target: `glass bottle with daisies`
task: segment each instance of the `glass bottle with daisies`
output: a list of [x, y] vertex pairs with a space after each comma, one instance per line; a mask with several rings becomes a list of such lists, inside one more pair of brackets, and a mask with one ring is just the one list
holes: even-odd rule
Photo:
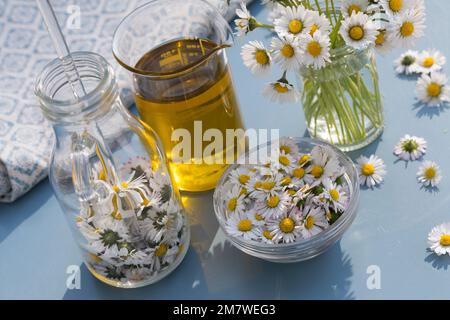
[[[332, 143], [346, 151], [362, 148], [376, 139], [382, 132], [384, 123], [382, 101], [376, 64], [375, 51], [382, 54], [396, 46], [405, 47], [413, 46], [416, 40], [424, 35], [425, 21], [425, 6], [422, 0], [263, 0], [271, 9], [267, 24], [257, 21], [243, 4], [237, 11], [236, 27], [238, 35], [242, 36], [258, 28], [265, 28], [273, 32], [274, 36], [268, 46], [259, 41], [251, 41], [243, 46], [241, 54], [244, 63], [254, 75], [268, 75], [275, 63], [281, 68], [282, 73], [277, 80], [268, 84], [263, 93], [271, 100], [279, 103], [301, 101], [310, 135]], [[296, 76], [301, 79], [299, 88], [295, 87], [292, 81]]]

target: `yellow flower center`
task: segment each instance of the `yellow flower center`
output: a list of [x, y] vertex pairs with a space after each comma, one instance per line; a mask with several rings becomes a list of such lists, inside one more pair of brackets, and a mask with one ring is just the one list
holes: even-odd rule
[[237, 198], [231, 198], [228, 203], [228, 209], [231, 211], [235, 211], [235, 210], [237, 206]]
[[318, 25], [314, 24], [311, 26], [310, 33], [310, 35], [313, 36], [315, 32], [319, 29]]
[[291, 33], [296, 34], [300, 33], [303, 29], [303, 24], [300, 20], [296, 19], [292, 20], [291, 20], [288, 25], [288, 29]]
[[435, 178], [436, 174], [436, 170], [432, 167], [425, 169], [424, 175], [427, 180], [433, 180], [431, 179]]
[[284, 177], [281, 181], [281, 183], [283, 186], [288, 185], [292, 183], [292, 179], [289, 177], [288, 176]]
[[265, 181], [261, 183], [261, 188], [268, 191], [271, 190], [275, 187], [276, 183], [273, 181]]
[[245, 184], [250, 180], [250, 176], [245, 174], [241, 174], [238, 179], [241, 184]]
[[283, 165], [286, 166], [290, 165], [291, 162], [290, 161], [288, 157], [284, 156], [280, 156], [279, 158], [279, 162]]
[[256, 181], [258, 182], [255, 182], [254, 187], [256, 189], [261, 189], [262, 188], [262, 184], [264, 184], [260, 181]]
[[360, 26], [354, 26], [350, 28], [349, 33], [350, 38], [356, 41], [357, 41], [361, 40], [364, 36], [364, 29]]
[[238, 230], [242, 232], [247, 232], [251, 230], [252, 230], [253, 226], [251, 220], [247, 219], [245, 219], [240, 221], [239, 220], [238, 226]]
[[314, 226], [315, 222], [314, 217], [312, 216], [308, 216], [306, 219], [305, 224], [305, 228], [309, 230], [310, 229]]
[[381, 46], [385, 41], [385, 31], [379, 31], [379, 32], [376, 37], [375, 41], [376, 45]]
[[280, 151], [284, 151], [285, 153], [289, 153], [291, 152], [291, 148], [287, 145], [281, 145], [280, 147]]
[[331, 197], [334, 201], [338, 201], [340, 197], [340, 196], [339, 192], [335, 189], [331, 189], [329, 192], [329, 193]]
[[278, 196], [272, 196], [267, 199], [267, 206], [271, 208], [273, 208], [277, 207], [280, 201], [280, 200]]
[[320, 178], [323, 174], [324, 173], [324, 169], [320, 166], [314, 165], [316, 166], [313, 166], [311, 170], [311, 174], [316, 178]]
[[273, 86], [276, 91], [280, 93], [286, 93], [290, 90], [289, 89], [287, 86], [283, 86], [279, 83], [275, 83], [274, 86]]
[[292, 189], [291, 189], [287, 190], [287, 191], [290, 196], [294, 196], [296, 193], [296, 191]]
[[254, 213], [256, 214], [254, 216], [257, 221], [263, 221], [264, 219], [262, 215], [258, 213]]
[[439, 84], [432, 82], [434, 83], [430, 83], [427, 88], [427, 92], [430, 97], [438, 97], [441, 93], [441, 86]]
[[302, 168], [297, 168], [293, 170], [293, 176], [298, 179], [302, 179], [303, 178], [305, 174], [305, 170]]
[[369, 176], [373, 175], [375, 171], [375, 168], [372, 164], [366, 163], [361, 166], [361, 173], [365, 176]]
[[116, 192], [116, 193], [120, 191], [120, 187], [116, 185], [112, 186], [113, 191]]
[[299, 164], [301, 165], [305, 163], [309, 160], [309, 155], [306, 154], [302, 156], [299, 160]]
[[160, 244], [158, 248], [156, 249], [155, 254], [158, 257], [164, 256], [167, 252], [168, 249], [166, 244]]
[[255, 59], [258, 64], [263, 65], [267, 65], [269, 62], [269, 57], [266, 51], [265, 50], [257, 49], [255, 53]]
[[90, 258], [90, 259], [96, 263], [101, 263], [103, 260], [98, 256], [94, 254], [90, 253], [88, 254]]
[[408, 22], [408, 21], [403, 23], [400, 29], [400, 32], [403, 37], [408, 37], [412, 35], [414, 31], [414, 25], [412, 22]]
[[450, 244], [450, 234], [442, 234], [440, 238], [440, 245], [443, 246], [449, 246]]
[[295, 223], [293, 219], [288, 217], [282, 219], [279, 224], [280, 230], [285, 233], [291, 233], [293, 232], [295, 227]]
[[394, 12], [398, 12], [402, 9], [403, 5], [403, 0], [390, 0], [389, 2], [389, 6], [392, 11]]
[[146, 198], [144, 198], [142, 204], [140, 205], [144, 206], [148, 206], [150, 204], [150, 200]]
[[320, 44], [316, 41], [311, 41], [313, 42], [308, 43], [307, 48], [308, 53], [312, 56], [314, 57], [318, 57], [321, 53], [322, 52], [322, 48]]
[[247, 189], [246, 188], [242, 188], [240, 192], [240, 195], [247, 195], [248, 193]]
[[273, 236], [270, 231], [266, 230], [263, 231], [263, 236], [269, 240], [272, 240], [273, 238]]
[[353, 14], [351, 13], [356, 13], [361, 12], [361, 7], [355, 4], [353, 4], [348, 7], [348, 11], [347, 12], [350, 17]]
[[289, 58], [293, 57], [295, 52], [294, 53], [294, 48], [290, 45], [289, 44], [285, 44], [280, 51], [283, 56], [287, 58]]
[[433, 66], [435, 62], [435, 61], [433, 57], [427, 57], [423, 60], [422, 64], [424, 67], [429, 68]]
[[126, 182], [121, 182], [121, 186], [124, 188], [128, 188], [129, 186], [130, 185]]

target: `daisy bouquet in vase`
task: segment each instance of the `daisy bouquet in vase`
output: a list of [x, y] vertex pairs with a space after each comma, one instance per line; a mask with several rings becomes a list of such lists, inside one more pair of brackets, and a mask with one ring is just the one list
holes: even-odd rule
[[[301, 100], [310, 135], [336, 145], [345, 151], [355, 150], [365, 146], [373, 141], [381, 134], [384, 124], [382, 102], [374, 51], [384, 53], [395, 46], [410, 47], [423, 35], [425, 26], [424, 0], [381, 0], [377, 1], [361, 0], [266, 0], [263, 2], [272, 6], [268, 24], [257, 21], [243, 4], [237, 11], [236, 27], [239, 35], [244, 35], [257, 28], [266, 28], [275, 34], [268, 46], [258, 41], [251, 41], [242, 47], [242, 57], [245, 65], [256, 75], [265, 75], [269, 73], [273, 64], [277, 64], [282, 70], [282, 76], [265, 87], [264, 94], [272, 100], [283, 103]], [[301, 78], [300, 88], [296, 88], [289, 79], [292, 74]]]

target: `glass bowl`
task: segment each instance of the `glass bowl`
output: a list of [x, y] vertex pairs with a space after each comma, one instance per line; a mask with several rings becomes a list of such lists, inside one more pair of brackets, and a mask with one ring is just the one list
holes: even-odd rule
[[[352, 160], [337, 148], [325, 142], [306, 138], [292, 138], [297, 145], [301, 153], [309, 153], [316, 146], [324, 146], [329, 148], [334, 154], [345, 171], [343, 178], [346, 186], [349, 199], [347, 208], [337, 220], [331, 225], [318, 234], [306, 239], [300, 239], [293, 243], [269, 244], [253, 240], [247, 240], [229, 235], [225, 228], [226, 220], [226, 208], [225, 195], [229, 188], [228, 179], [231, 172], [239, 166], [239, 163], [244, 163], [242, 158], [239, 159], [224, 172], [214, 193], [213, 201], [216, 217], [219, 222], [220, 227], [225, 234], [228, 240], [238, 249], [250, 255], [269, 261], [281, 263], [289, 263], [307, 260], [316, 257], [324, 252], [339, 240], [352, 223], [356, 215], [359, 199], [359, 194], [360, 190], [357, 170]], [[270, 143], [261, 145], [242, 156], [248, 159], [250, 154], [263, 148], [270, 148]]]

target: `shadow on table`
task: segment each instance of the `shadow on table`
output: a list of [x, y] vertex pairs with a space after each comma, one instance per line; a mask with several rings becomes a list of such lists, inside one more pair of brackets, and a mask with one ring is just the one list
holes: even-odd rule
[[13, 203], [5, 204], [0, 204], [0, 243], [16, 228], [24, 221], [26, 220], [42, 206], [43, 206], [53, 194], [47, 178], [36, 186], [24, 196]]
[[439, 270], [443, 269], [444, 270], [448, 270], [448, 269], [450, 265], [450, 256], [446, 255], [442, 256], [439, 256], [429, 250], [428, 251], [430, 253], [424, 260], [424, 261], [429, 263], [433, 266], [432, 267]]
[[182, 200], [190, 219], [191, 227], [191, 246], [182, 264], [169, 276], [157, 283], [143, 288], [131, 289], [117, 289], [102, 283], [94, 278], [89, 272], [85, 266], [81, 266], [81, 290], [67, 290], [63, 299], [351, 299], [355, 296], [350, 291], [351, 286], [352, 268], [350, 258], [342, 251], [339, 243], [333, 246], [324, 254], [312, 260], [293, 264], [277, 264], [261, 260], [245, 254], [232, 246], [226, 239], [224, 234], [218, 227], [212, 204], [212, 192], [193, 194], [182, 194]]

